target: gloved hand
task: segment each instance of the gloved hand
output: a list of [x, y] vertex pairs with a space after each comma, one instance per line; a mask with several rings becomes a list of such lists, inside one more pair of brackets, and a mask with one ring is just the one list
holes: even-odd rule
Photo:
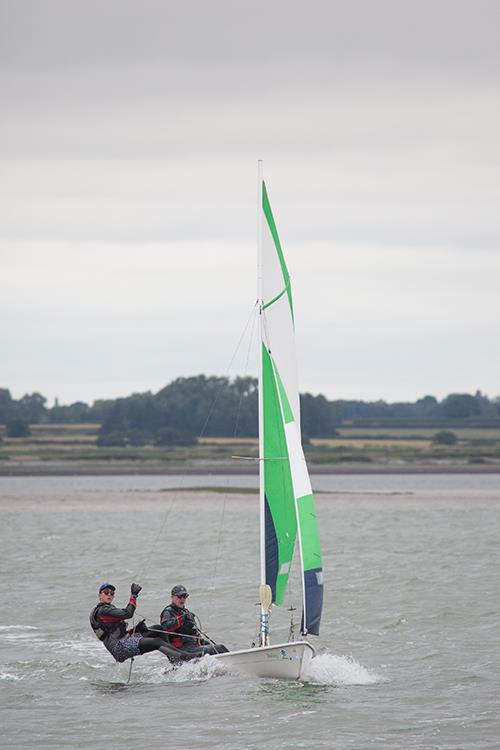
[[132, 583], [131, 588], [131, 594], [135, 597], [137, 597], [140, 592], [142, 589], [143, 588], [139, 585], [135, 583]]
[[195, 621], [195, 617], [193, 613], [186, 611], [183, 616], [183, 623], [185, 630], [186, 634], [193, 634], [193, 635], [197, 633], [197, 629]]

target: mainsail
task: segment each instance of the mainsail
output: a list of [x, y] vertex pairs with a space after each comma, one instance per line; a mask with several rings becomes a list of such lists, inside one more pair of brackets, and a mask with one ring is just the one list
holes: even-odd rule
[[301, 443], [300, 410], [295, 354], [294, 313], [290, 278], [281, 247], [265, 184], [259, 175], [262, 214], [260, 222], [260, 274], [262, 361], [261, 390], [261, 438], [263, 470], [261, 474], [263, 482], [263, 553], [265, 582], [271, 587], [274, 603], [280, 605], [283, 601], [288, 580], [295, 544], [298, 537], [302, 570], [303, 600], [302, 632], [318, 635], [323, 595], [322, 564], [318, 528], [313, 495]]

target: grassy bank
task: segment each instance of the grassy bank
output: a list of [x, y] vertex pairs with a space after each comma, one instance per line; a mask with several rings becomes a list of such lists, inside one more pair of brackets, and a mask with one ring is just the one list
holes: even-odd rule
[[[111, 466], [144, 472], [148, 470], [204, 470], [208, 472], [216, 470], [251, 472], [257, 471], [256, 461], [246, 459], [257, 458], [258, 447], [257, 440], [249, 438], [202, 438], [196, 446], [159, 447], [150, 445], [142, 447], [96, 447], [98, 424], [73, 425], [33, 425], [31, 437], [21, 438], [8, 438], [3, 435], [0, 444], [0, 473], [28, 473], [35, 467], [42, 467], [45, 474], [57, 466], [78, 471], [103, 470]], [[306, 457], [312, 470], [323, 470], [329, 467], [346, 467], [367, 466], [393, 468], [408, 466], [422, 467], [439, 465], [490, 469], [497, 466], [500, 472], [500, 428], [458, 428], [454, 430], [457, 440], [456, 445], [439, 445], [434, 442], [435, 431], [427, 429], [403, 428], [386, 429], [345, 427], [339, 430], [339, 436], [333, 439], [312, 439], [305, 449]]]

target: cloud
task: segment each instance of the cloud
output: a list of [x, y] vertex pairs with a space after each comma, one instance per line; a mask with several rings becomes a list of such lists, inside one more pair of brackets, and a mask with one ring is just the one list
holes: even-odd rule
[[[176, 376], [200, 373], [225, 374], [245, 327], [246, 333], [230, 374], [257, 373], [256, 328], [251, 341], [249, 320], [256, 295], [255, 246], [198, 244], [125, 246], [38, 244], [13, 245], [3, 257], [4, 283], [0, 300], [0, 315], [15, 321], [15, 327], [4, 327], [0, 339], [3, 357], [2, 382], [20, 392], [37, 390], [64, 400], [90, 400], [142, 390], [157, 390]], [[500, 318], [497, 282], [500, 271], [500, 255], [487, 252], [473, 254], [440, 248], [357, 246], [309, 243], [289, 245], [287, 253], [296, 303], [300, 382], [303, 390], [324, 393], [331, 398], [416, 398], [429, 392], [442, 397], [452, 390], [498, 392], [500, 357], [491, 343], [492, 323]]]
[[391, 398], [479, 388], [494, 393], [500, 372], [492, 341], [496, 341], [499, 315], [496, 290], [500, 241], [497, 216], [500, 192], [498, 3], [366, 1], [322, 2], [188, 3], [47, 0], [44, 4], [19, 0], [3, 10], [0, 51], [0, 170], [1, 252], [0, 312], [14, 324], [2, 333], [4, 384], [18, 390], [40, 389], [64, 399], [91, 398], [159, 387], [178, 374], [224, 371], [229, 342], [237, 340], [255, 293], [253, 263], [256, 229], [256, 160], [263, 157], [271, 199], [297, 288], [303, 388], [328, 394]]
[[92, 0], [47, 0], [42, 4], [32, 0], [19, 0], [4, 12], [2, 62], [11, 68], [60, 67], [71, 65], [84, 68], [91, 66], [173, 62], [179, 67], [193, 62], [200, 67], [236, 64], [252, 68], [258, 59], [272, 64], [278, 60], [314, 57], [321, 63], [330, 62], [346, 71], [358, 67], [390, 67], [394, 75], [402, 75], [404, 70], [448, 69], [454, 74], [463, 69], [483, 70], [499, 59], [497, 31], [500, 12], [496, 0], [477, 0], [474, 4], [443, 0], [437, 4], [431, 0], [400, 2], [396, 0], [354, 0], [350, 2], [315, 0], [305, 4], [296, 0], [255, 1], [250, 4], [235, 3], [230, 0], [215, 0], [209, 4], [202, 0], [194, 0], [186, 4], [165, 3], [161, 0], [108, 0], [105, 4]]

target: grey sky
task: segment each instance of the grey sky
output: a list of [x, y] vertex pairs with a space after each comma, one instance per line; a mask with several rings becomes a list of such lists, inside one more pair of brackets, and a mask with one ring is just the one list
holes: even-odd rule
[[296, 289], [301, 389], [338, 397], [399, 399], [481, 389], [490, 395], [500, 394], [500, 354], [498, 344], [500, 248], [499, 212], [500, 122], [500, 5], [496, 2], [329, 2], [287, 3], [189, 2], [22, 2], [0, 2], [1, 170], [0, 384], [19, 396], [35, 389], [64, 401], [124, 395], [135, 390], [157, 389], [177, 375], [224, 372], [255, 298], [256, 159], [263, 158], [271, 199]]

